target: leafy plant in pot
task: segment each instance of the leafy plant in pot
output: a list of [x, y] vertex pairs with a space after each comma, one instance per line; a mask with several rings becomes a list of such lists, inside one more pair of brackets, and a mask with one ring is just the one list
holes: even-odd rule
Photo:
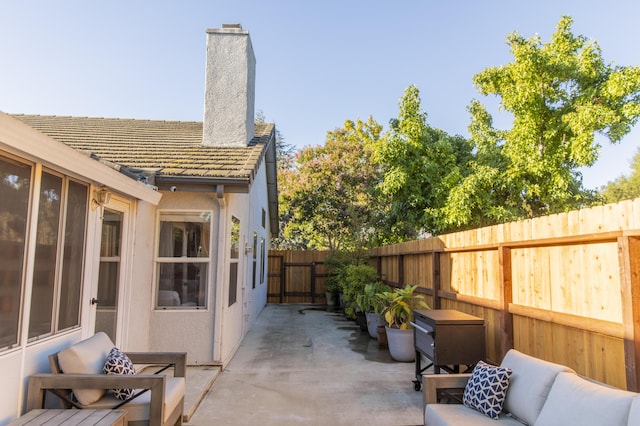
[[335, 306], [337, 303], [338, 294], [341, 293], [342, 289], [340, 283], [335, 280], [331, 280], [327, 279], [327, 283], [325, 289], [326, 300], [328, 306]]
[[351, 264], [357, 262], [357, 257], [352, 253], [344, 251], [335, 251], [325, 258], [325, 266], [327, 270], [326, 291], [340, 296], [339, 299], [341, 306], [343, 302], [343, 298], [344, 284], [346, 280], [346, 267]]
[[365, 313], [368, 308], [367, 306], [368, 302], [362, 299], [366, 285], [378, 281], [377, 270], [371, 266], [363, 263], [358, 264], [350, 264], [345, 267], [345, 277], [344, 288], [345, 312], [349, 317], [357, 320], [363, 331], [367, 331], [367, 326]]
[[416, 292], [417, 286], [406, 285], [404, 288], [397, 288], [392, 291], [380, 293], [380, 296], [385, 300], [386, 305], [383, 311], [383, 317], [387, 324], [386, 330], [390, 355], [394, 360], [404, 362], [411, 362], [415, 360], [414, 336], [414, 330], [410, 323], [413, 321], [413, 309], [430, 309], [428, 305], [423, 301], [424, 297]]
[[384, 321], [381, 315], [385, 307], [385, 302], [381, 295], [382, 293], [391, 291], [391, 288], [387, 285], [378, 280], [365, 285], [363, 292], [356, 297], [356, 302], [365, 312], [368, 333], [373, 338], [378, 338], [377, 327], [384, 324]]

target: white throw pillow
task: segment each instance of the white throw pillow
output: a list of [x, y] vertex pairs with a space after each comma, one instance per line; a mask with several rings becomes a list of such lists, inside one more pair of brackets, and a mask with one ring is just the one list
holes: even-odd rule
[[[108, 375], [135, 375], [136, 373], [135, 366], [127, 355], [119, 350], [117, 347], [113, 347], [109, 354], [103, 368], [104, 373]], [[110, 389], [111, 393], [119, 400], [127, 400], [133, 396], [136, 391], [133, 389], [121, 388]]]
[[480, 360], [473, 370], [472, 375], [468, 381], [463, 394], [463, 404], [482, 413], [487, 416], [493, 419], [498, 419], [500, 415], [506, 395], [512, 371], [508, 368], [492, 366]]

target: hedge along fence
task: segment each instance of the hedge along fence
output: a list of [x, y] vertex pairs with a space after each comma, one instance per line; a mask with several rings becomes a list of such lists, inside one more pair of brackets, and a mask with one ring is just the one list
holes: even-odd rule
[[[371, 259], [385, 281], [393, 285], [418, 284], [428, 304], [434, 309], [454, 309], [483, 317], [486, 325], [487, 357], [498, 362], [511, 347], [534, 356], [570, 366], [581, 374], [617, 387], [637, 391], [640, 387], [640, 199], [466, 231], [374, 249]], [[320, 262], [324, 252], [315, 252], [314, 262]]]

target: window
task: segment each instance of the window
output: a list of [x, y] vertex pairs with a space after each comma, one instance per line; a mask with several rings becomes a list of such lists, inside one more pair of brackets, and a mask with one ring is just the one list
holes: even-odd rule
[[258, 271], [257, 270], [257, 260], [258, 240], [258, 236], [257, 232], [254, 231], [253, 236], [253, 245], [252, 249], [253, 261], [253, 266], [252, 271], [253, 275], [252, 282], [252, 288], [256, 288], [256, 276]]
[[265, 272], [265, 260], [266, 255], [265, 250], [265, 238], [261, 236], [260, 247], [261, 268], [260, 273], [260, 284], [264, 284]]
[[238, 274], [238, 268], [240, 244], [240, 220], [232, 216], [230, 246], [230, 262], [229, 291], [228, 306], [233, 305], [237, 300]]
[[48, 172], [42, 174], [36, 233], [35, 266], [32, 290], [28, 337], [32, 339], [50, 334], [80, 325], [80, 302], [81, 296], [88, 199], [88, 186]]
[[164, 212], [160, 214], [160, 229], [157, 264], [158, 289], [157, 294], [156, 307], [160, 309], [175, 309], [179, 308], [196, 309], [207, 308], [208, 273], [210, 265], [209, 249], [210, 245], [211, 213], [207, 211], [201, 212]]
[[27, 227], [27, 221], [30, 199], [32, 167], [4, 157], [0, 157], [0, 197], [3, 201], [0, 205], [0, 325], [0, 348], [9, 348], [17, 345], [19, 340], [20, 314], [22, 303], [22, 284], [24, 277], [24, 263]]
[[[27, 321], [27, 338], [31, 340], [67, 329], [77, 327], [80, 323], [81, 301], [86, 239], [86, 228], [89, 192], [88, 185], [75, 181], [64, 175], [50, 171], [42, 171], [40, 175], [33, 175], [33, 166], [0, 155], [0, 249], [0, 349], [10, 348], [20, 344], [20, 321]], [[31, 286], [30, 313], [29, 318], [19, 318], [24, 302], [23, 286]], [[33, 281], [25, 283], [26, 272], [25, 267], [27, 258], [33, 258]], [[35, 240], [35, 251], [27, 256], [27, 235], [32, 235]], [[38, 194], [31, 194], [32, 179], [39, 179], [40, 187]], [[37, 209], [37, 223], [30, 224], [29, 207]], [[33, 202], [34, 198], [39, 200], [37, 204]]]

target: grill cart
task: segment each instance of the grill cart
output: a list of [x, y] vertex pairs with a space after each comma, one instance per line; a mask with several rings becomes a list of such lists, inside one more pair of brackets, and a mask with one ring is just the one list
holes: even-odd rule
[[[435, 375], [439, 374], [441, 369], [451, 373], [460, 373], [460, 366], [466, 366], [463, 372], [473, 368], [478, 361], [485, 359], [485, 327], [483, 319], [475, 316], [454, 310], [414, 310], [414, 320], [411, 324], [415, 327], [414, 340], [416, 354], [415, 361], [415, 372], [414, 389], [417, 391], [421, 390], [423, 372], [433, 365]], [[425, 356], [431, 363], [423, 368], [421, 355]]]

